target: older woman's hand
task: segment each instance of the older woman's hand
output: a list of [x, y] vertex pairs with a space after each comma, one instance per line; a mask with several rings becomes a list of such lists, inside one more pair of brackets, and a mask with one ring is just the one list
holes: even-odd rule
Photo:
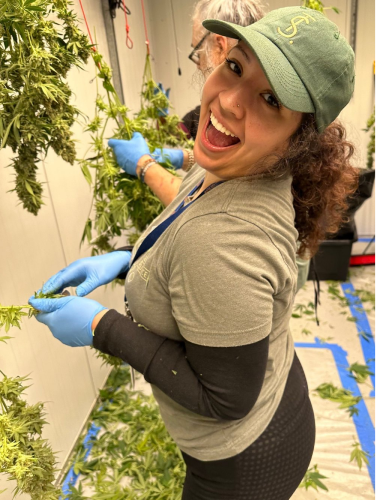
[[74, 347], [81, 346], [90, 346], [93, 342], [92, 323], [97, 314], [105, 310], [106, 308], [94, 300], [72, 296], [56, 299], [38, 299], [33, 296], [29, 300], [30, 305], [41, 312], [36, 315], [36, 319], [40, 322], [48, 326], [54, 337], [66, 345]]
[[131, 140], [127, 141], [127, 140], [110, 139], [108, 142], [109, 147], [113, 149], [117, 162], [122, 169], [128, 174], [137, 177], [136, 170], [138, 162], [143, 155], [150, 155], [150, 150], [145, 140], [141, 134], [135, 131]]
[[[154, 88], [154, 95], [158, 94], [160, 92], [165, 95], [166, 98], [169, 99], [170, 88], [169, 88], [165, 90], [163, 85], [160, 81], [157, 86], [157, 87]], [[165, 108], [158, 109], [158, 116], [163, 117], [167, 116], [169, 113], [169, 108], [167, 107]]]
[[179, 149], [165, 148], [161, 149], [157, 147], [151, 155], [159, 163], [170, 162], [172, 166], [176, 169], [181, 169], [183, 165], [184, 159], [184, 155], [183, 150]]

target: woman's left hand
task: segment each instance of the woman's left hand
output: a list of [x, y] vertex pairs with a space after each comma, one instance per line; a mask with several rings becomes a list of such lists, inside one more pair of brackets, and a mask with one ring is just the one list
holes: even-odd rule
[[48, 326], [54, 337], [66, 345], [74, 347], [79, 346], [89, 346], [93, 344], [92, 324], [94, 317], [106, 308], [94, 300], [73, 296], [64, 297], [59, 299], [38, 299], [33, 296], [29, 300], [30, 305], [41, 312], [36, 315], [36, 319], [40, 322]]

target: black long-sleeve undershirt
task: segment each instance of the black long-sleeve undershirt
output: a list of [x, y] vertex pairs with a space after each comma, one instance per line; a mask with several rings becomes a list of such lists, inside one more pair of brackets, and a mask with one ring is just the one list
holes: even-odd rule
[[269, 337], [248, 345], [232, 347], [211, 347], [194, 344], [186, 340], [181, 342], [162, 337], [138, 325], [130, 319], [111, 309], [102, 318], [96, 327], [93, 346], [103, 352], [119, 357], [145, 376], [146, 381], [156, 386], [180, 405], [195, 413], [219, 420], [235, 420], [243, 418], [249, 413], [258, 398], [265, 376], [268, 355]]

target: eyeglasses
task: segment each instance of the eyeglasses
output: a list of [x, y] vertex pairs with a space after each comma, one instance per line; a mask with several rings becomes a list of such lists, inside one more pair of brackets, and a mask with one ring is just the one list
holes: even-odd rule
[[196, 64], [199, 64], [200, 56], [198, 52], [206, 38], [212, 33], [208, 32], [204, 35], [204, 36], [193, 49], [189, 56], [188, 56], [190, 60]]

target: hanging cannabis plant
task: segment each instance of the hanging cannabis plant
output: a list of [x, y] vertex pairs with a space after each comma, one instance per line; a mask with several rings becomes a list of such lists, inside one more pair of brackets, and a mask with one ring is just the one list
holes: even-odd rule
[[332, 7], [325, 7], [323, 2], [321, 1], [323, 0], [302, 0], [302, 6], [308, 8], [319, 11], [320, 12], [325, 13], [325, 10], [332, 10], [338, 14], [340, 13], [339, 9], [336, 7], [330, 6]]
[[60, 490], [54, 486], [56, 467], [55, 456], [49, 444], [41, 436], [43, 426], [46, 422], [44, 418], [44, 408], [42, 402], [34, 405], [28, 405], [21, 395], [27, 388], [23, 385], [29, 379], [25, 377], [8, 378], [4, 373], [0, 371], [3, 377], [0, 381], [0, 437], [1, 441], [0, 456], [0, 473], [7, 473], [9, 480], [15, 480], [17, 485], [13, 494], [24, 493], [29, 494], [32, 500], [58, 500]]
[[[76, 155], [71, 128], [79, 112], [75, 107], [70, 104], [71, 91], [65, 80], [70, 68], [88, 60], [90, 53], [90, 45], [87, 38], [78, 27], [76, 17], [69, 7], [70, 3], [66, 0], [0, 0], [0, 133], [1, 149], [8, 145], [17, 156], [11, 161], [16, 173], [15, 190], [25, 209], [36, 215], [42, 204], [42, 185], [37, 179], [37, 170], [41, 154], [46, 154], [50, 147], [67, 162], [73, 164]], [[49, 20], [52, 14], [55, 21]]]
[[[56, 469], [56, 462], [55, 455], [47, 441], [41, 437], [43, 427], [46, 422], [44, 418], [44, 406], [41, 402], [30, 406], [22, 397], [27, 386], [23, 385], [30, 379], [26, 377], [8, 377], [0, 370], [2, 377], [0, 381], [0, 474], [6, 474], [9, 480], [16, 480], [16, 487], [13, 494], [25, 493], [30, 495], [31, 500], [58, 500], [60, 492], [54, 485]], [[0, 305], [0, 328], [5, 327], [5, 333], [12, 326], [20, 328], [20, 321], [23, 316], [34, 316], [38, 311], [28, 305], [20, 306], [4, 306]], [[39, 298], [58, 298], [62, 295], [46, 294], [39, 292], [34, 295]], [[0, 337], [0, 342], [5, 342], [10, 336]]]
[[[93, 188], [94, 217], [89, 217], [85, 225], [82, 242], [87, 241], [92, 247], [92, 255], [113, 250], [113, 238], [120, 236], [124, 230], [132, 229], [133, 233], [129, 237], [129, 241], [132, 245], [142, 232], [163, 209], [161, 202], [146, 185], [136, 178], [122, 171], [117, 164], [112, 149], [107, 146], [108, 137], [130, 140], [134, 132], [140, 132], [148, 143], [151, 153], [155, 148], [172, 147], [192, 147], [192, 141], [188, 141], [186, 135], [179, 127], [179, 117], [175, 115], [167, 115], [163, 121], [159, 120], [161, 110], [170, 107], [169, 101], [163, 92], [158, 91], [156, 84], [152, 78], [149, 55], [146, 60], [141, 92], [141, 109], [133, 118], [129, 118], [127, 108], [121, 102], [111, 82], [111, 70], [96, 50], [92, 55], [98, 70], [97, 79], [101, 82], [106, 93], [105, 97], [101, 96], [98, 89], [94, 119], [88, 124], [87, 129], [91, 134], [90, 156], [80, 161], [82, 171], [86, 179]], [[167, 160], [162, 165], [168, 168], [172, 165]], [[94, 179], [93, 181], [90, 169], [94, 169]]]
[[366, 132], [371, 132], [369, 137], [369, 141], [367, 145], [367, 169], [372, 169], [374, 165], [375, 143], [375, 109], [367, 122], [367, 127], [363, 130]]

